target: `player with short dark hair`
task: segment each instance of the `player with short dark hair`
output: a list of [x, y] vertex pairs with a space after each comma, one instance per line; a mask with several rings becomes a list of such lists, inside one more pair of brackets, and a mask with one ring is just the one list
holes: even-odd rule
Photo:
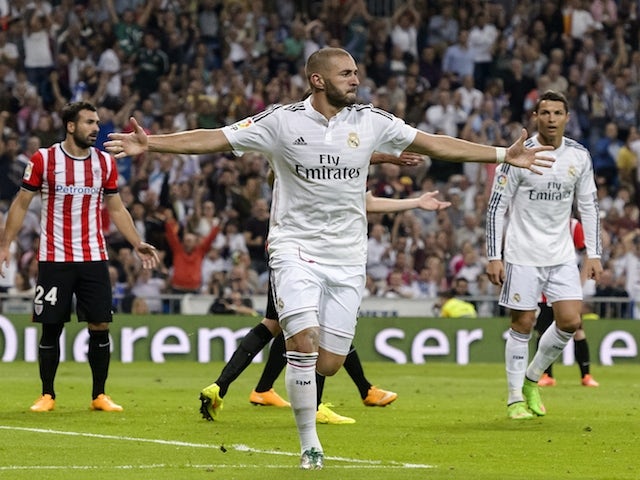
[[199, 129], [171, 134], [150, 136], [132, 119], [134, 131], [130, 133], [112, 133], [105, 147], [118, 157], [152, 151], [198, 154], [231, 151], [239, 153], [257, 151], [265, 154], [275, 175], [273, 200], [268, 238], [269, 261], [277, 299], [276, 304], [287, 345], [286, 383], [301, 446], [300, 466], [304, 469], [322, 469], [324, 452], [317, 434], [315, 370], [324, 375], [334, 375], [343, 364], [355, 333], [356, 319], [365, 284], [367, 224], [365, 202], [366, 183], [371, 154], [376, 151], [397, 155], [405, 150], [449, 161], [508, 162], [535, 172], [551, 164], [543, 146], [526, 149], [523, 144], [527, 131], [509, 148], [482, 145], [442, 135], [433, 135], [417, 130], [391, 114], [373, 106], [357, 104], [358, 70], [353, 57], [343, 49], [326, 47], [311, 54], [306, 65], [306, 74], [312, 94], [306, 100], [287, 105], [275, 105], [260, 113], [219, 129]]
[[43, 392], [29, 410], [38, 412], [54, 410], [56, 397], [54, 383], [60, 357], [59, 340], [65, 323], [70, 321], [74, 294], [78, 319], [88, 324], [88, 360], [93, 380], [91, 410], [122, 411], [122, 407], [104, 393], [110, 359], [109, 325], [112, 321], [112, 293], [108, 269], [107, 245], [103, 233], [101, 212], [104, 204], [117, 228], [136, 251], [144, 268], [153, 268], [158, 262], [158, 255], [154, 247], [142, 241], [118, 193], [116, 163], [110, 155], [94, 147], [99, 129], [99, 119], [96, 108], [90, 103], [76, 102], [68, 104], [62, 109], [61, 116], [66, 133], [64, 140], [49, 147], [39, 149], [31, 158], [24, 172], [22, 186], [12, 203], [7, 216], [6, 226], [0, 238], [0, 275], [8, 257], [8, 247], [19, 231], [31, 201], [38, 193], [42, 196], [41, 231], [38, 255], [38, 271], [33, 310], [33, 321], [42, 324], [42, 333], [39, 345], [39, 366]]
[[[569, 118], [568, 102], [563, 94], [548, 90], [540, 96], [533, 113], [537, 134], [527, 141], [528, 146], [553, 146], [551, 154], [557, 161], [541, 175], [529, 175], [523, 171], [504, 164], [497, 168], [487, 211], [487, 273], [491, 282], [502, 286], [499, 304], [511, 310], [511, 324], [505, 344], [505, 364], [508, 387], [507, 414], [509, 419], [522, 420], [545, 415], [546, 409], [540, 397], [538, 382], [545, 369], [555, 361], [581, 324], [582, 283], [569, 226], [575, 199], [584, 229], [587, 254], [582, 265], [583, 277], [598, 280], [602, 269], [600, 258], [602, 251], [599, 215], [592, 161], [587, 148], [563, 135]], [[536, 309], [542, 293], [552, 303], [555, 321], [542, 335], [535, 355], [527, 367], [529, 355], [528, 347], [536, 317]], [[507, 209], [509, 213], [509, 220], [503, 236]]]

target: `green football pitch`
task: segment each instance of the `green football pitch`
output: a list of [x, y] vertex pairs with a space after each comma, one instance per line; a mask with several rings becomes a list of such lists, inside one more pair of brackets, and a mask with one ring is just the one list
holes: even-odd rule
[[[45, 413], [32, 413], [27, 410], [40, 391], [36, 363], [0, 363], [2, 386], [0, 398], [0, 477], [14, 480], [125, 479], [214, 479], [235, 480], [325, 478], [334, 480], [367, 479], [524, 479], [535, 480], [564, 479], [640, 479], [640, 365], [593, 366], [594, 377], [602, 384], [599, 388], [581, 387], [577, 367], [555, 366], [557, 387], [542, 389], [548, 416], [519, 422], [506, 419], [504, 370], [501, 364], [458, 365], [450, 364], [400, 365], [389, 363], [365, 363], [365, 371], [371, 382], [400, 394], [396, 402], [385, 408], [364, 407], [350, 378], [343, 372], [327, 380], [324, 401], [333, 403], [337, 412], [357, 419], [355, 425], [317, 426], [326, 454], [324, 471], [305, 472], [298, 469], [299, 443], [290, 409], [252, 406], [247, 400], [263, 365], [253, 365], [232, 385], [218, 420], [209, 423], [199, 416], [199, 390], [212, 381], [222, 365], [174, 361], [163, 364], [143, 363], [112, 363], [107, 392], [126, 409], [123, 413], [90, 412], [90, 374], [87, 364], [61, 363], [58, 373], [56, 410]], [[282, 376], [275, 389], [286, 397]]]

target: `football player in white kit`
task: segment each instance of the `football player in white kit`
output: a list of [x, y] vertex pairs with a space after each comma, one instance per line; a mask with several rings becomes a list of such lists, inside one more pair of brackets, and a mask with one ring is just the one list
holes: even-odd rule
[[305, 68], [312, 95], [303, 101], [287, 105], [274, 105], [263, 112], [229, 126], [212, 130], [201, 129], [165, 135], [147, 135], [132, 118], [134, 131], [129, 134], [113, 133], [104, 146], [117, 157], [152, 151], [199, 154], [228, 151], [240, 153], [255, 151], [265, 154], [275, 175], [268, 242], [268, 253], [279, 318], [286, 338], [287, 358], [285, 382], [298, 430], [301, 447], [301, 469], [320, 469], [323, 465], [323, 449], [316, 433], [316, 394], [315, 371], [323, 375], [334, 375], [343, 363], [355, 333], [357, 314], [364, 288], [367, 240], [367, 224], [365, 204], [366, 181], [371, 154], [375, 151], [398, 156], [405, 150], [454, 162], [470, 161], [507, 163], [536, 173], [553, 162], [545, 153], [551, 148], [542, 146], [525, 147], [526, 132], [509, 148], [481, 145], [446, 136], [428, 134], [417, 130], [389, 113], [369, 105], [355, 104], [359, 82], [355, 60], [341, 48], [322, 48], [309, 57]]
[[[506, 339], [505, 359], [508, 388], [507, 413], [509, 418], [521, 420], [545, 415], [546, 411], [539, 394], [538, 381], [545, 369], [556, 360], [581, 323], [582, 284], [575, 260], [575, 249], [569, 225], [575, 200], [585, 232], [586, 256], [582, 267], [587, 278], [598, 280], [602, 269], [600, 258], [602, 249], [596, 187], [590, 154], [582, 144], [563, 136], [569, 117], [567, 99], [560, 93], [549, 91], [540, 96], [533, 113], [538, 133], [525, 142], [528, 147], [548, 145], [554, 148], [550, 153], [557, 161], [540, 175], [530, 175], [528, 171], [505, 165], [497, 167], [487, 212], [487, 271], [490, 281], [502, 287], [499, 303], [511, 311], [511, 326]], [[542, 293], [552, 305], [555, 321], [542, 335], [535, 356], [527, 366], [529, 358], [528, 345], [536, 319], [536, 308]], [[505, 222], [506, 211], [510, 214]]]

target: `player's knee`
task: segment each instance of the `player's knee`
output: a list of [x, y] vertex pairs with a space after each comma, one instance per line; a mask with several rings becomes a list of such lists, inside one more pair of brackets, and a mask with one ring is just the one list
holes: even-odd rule
[[292, 350], [302, 352], [317, 352], [319, 347], [319, 329], [317, 313], [313, 311], [304, 311], [289, 316], [281, 321], [283, 329], [285, 333], [287, 350]]
[[319, 359], [316, 368], [317, 372], [321, 375], [326, 376], [333, 376], [338, 372], [342, 365], [341, 363], [327, 361], [323, 359]]
[[536, 317], [535, 316], [535, 311], [528, 312], [522, 311], [522, 312], [512, 313], [511, 324], [511, 328], [516, 331], [520, 333], [527, 334], [531, 333], [535, 324]]
[[110, 326], [110, 322], [101, 322], [97, 323], [89, 322], [88, 325], [88, 330], [91, 331], [104, 331], [109, 330]]
[[286, 349], [294, 351], [309, 353], [318, 351], [319, 339], [319, 328], [307, 328], [295, 334], [286, 340]]
[[52, 346], [57, 344], [61, 335], [64, 325], [62, 324], [42, 324], [42, 333], [40, 341], [40, 346]]

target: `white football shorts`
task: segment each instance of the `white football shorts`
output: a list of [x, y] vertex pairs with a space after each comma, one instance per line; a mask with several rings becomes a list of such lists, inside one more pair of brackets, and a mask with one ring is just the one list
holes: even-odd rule
[[542, 292], [546, 297], [548, 303], [552, 304], [557, 301], [566, 300], [583, 300], [579, 269], [575, 263], [570, 263], [553, 266], [538, 267], [512, 264], [505, 262], [505, 281], [502, 287], [499, 302], [501, 306], [516, 310], [535, 310], [538, 306]]
[[[306, 261], [295, 255], [282, 255], [277, 258], [270, 258], [271, 277], [279, 319], [286, 339], [309, 327], [320, 326], [320, 348], [342, 356], [348, 354], [355, 332], [358, 312], [364, 289], [365, 277], [365, 265], [328, 265]], [[313, 311], [316, 315], [312, 317], [308, 315], [300, 316], [295, 314]]]

